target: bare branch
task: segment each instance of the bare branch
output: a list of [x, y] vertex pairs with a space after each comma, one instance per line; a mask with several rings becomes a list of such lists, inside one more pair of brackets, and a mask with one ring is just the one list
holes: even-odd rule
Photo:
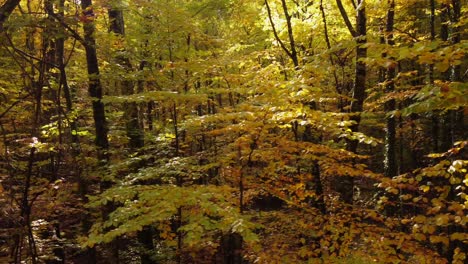
[[270, 22], [272, 27], [273, 33], [275, 37], [275, 38], [279, 43], [282, 48], [286, 53], [289, 57], [293, 57], [291, 53], [280, 38], [278, 34], [274, 23], [272, 17], [271, 13], [271, 9], [269, 5], [268, 0], [265, 0], [265, 4], [267, 8], [268, 16]]
[[286, 18], [288, 33], [289, 38], [290, 42], [291, 54], [290, 56], [293, 61], [295, 67], [299, 66], [298, 65], [298, 61], [297, 54], [296, 50], [295, 43], [291, 21], [291, 15], [289, 15], [288, 10], [288, 8], [285, 0], [281, 0], [284, 13]]

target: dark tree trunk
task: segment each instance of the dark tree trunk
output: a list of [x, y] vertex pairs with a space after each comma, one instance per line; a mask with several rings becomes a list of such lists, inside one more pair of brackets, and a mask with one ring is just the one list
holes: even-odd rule
[[[124, 115], [126, 123], [126, 129], [129, 140], [129, 147], [133, 150], [138, 149], [144, 146], [144, 135], [143, 130], [140, 126], [138, 111], [138, 107], [136, 102], [129, 102], [124, 105]], [[125, 37], [125, 27], [123, 13], [121, 9], [117, 7], [108, 10], [108, 14], [110, 22], [109, 31], [115, 34], [120, 38]], [[134, 94], [134, 81], [123, 79], [125, 80], [120, 81], [122, 95], [130, 95]], [[117, 64], [122, 65], [127, 73], [132, 71], [130, 60], [126, 57], [122, 55], [118, 55], [114, 58]], [[118, 2], [117, 6], [121, 4]]]
[[[341, 95], [342, 91], [340, 87], [340, 85], [335, 67], [335, 62], [331, 53], [329, 56], [330, 63], [333, 67], [333, 75], [335, 83], [336, 90], [340, 96], [339, 101], [340, 99], [339, 108], [342, 113], [343, 111], [343, 99]], [[319, 7], [321, 12], [322, 20], [324, 28], [324, 35], [328, 50], [331, 50], [331, 44], [328, 31], [328, 27], [325, 12], [323, 5], [323, 0], [320, 1], [320, 5]]]
[[[452, 132], [452, 142], [465, 139], [464, 118], [465, 113], [462, 108], [456, 110], [452, 110], [451, 118], [452, 120], [452, 124], [451, 128]], [[461, 14], [462, 2], [459, 0], [452, 0], [452, 9], [451, 24], [454, 25], [452, 29], [451, 36], [451, 41], [454, 45], [460, 43], [461, 39], [461, 32], [462, 28], [457, 24], [460, 22]], [[461, 65], [455, 65], [451, 67], [451, 71], [450, 80], [453, 82], [463, 82], [462, 78], [462, 74]]]
[[[108, 148], [109, 148], [107, 123], [105, 115], [105, 109], [102, 100], [103, 91], [100, 79], [100, 74], [96, 49], [96, 42], [94, 36], [95, 31], [94, 18], [95, 16], [92, 7], [92, 0], [82, 0], [81, 2], [82, 14], [84, 18], [83, 26], [84, 32], [84, 44], [86, 53], [86, 57], [88, 78], [88, 92], [92, 100], [92, 106], [95, 129], [95, 142], [97, 149], [97, 154], [98, 162], [102, 165], [107, 165], [109, 158]], [[89, 248], [84, 253], [83, 260], [87, 263], [96, 263], [96, 255], [95, 248]], [[100, 184], [101, 189], [106, 189], [112, 184], [107, 181], [102, 181]]]
[[[367, 33], [365, 4], [364, 0], [358, 0], [356, 10], [356, 29], [354, 29], [344, 8], [341, 0], [336, 0], [337, 5], [345, 23], [350, 33], [356, 40], [356, 54], [355, 77], [352, 98], [353, 99], [350, 106], [350, 120], [355, 122], [349, 127], [352, 132], [358, 132], [361, 119], [361, 113], [363, 109], [363, 104], [366, 97], [366, 64], [362, 60], [367, 57], [367, 48], [363, 45], [367, 42], [366, 35]], [[351, 204], [353, 203], [354, 181], [352, 177], [345, 176], [340, 178], [337, 188], [337, 190], [340, 194], [342, 199], [345, 203]], [[346, 147], [348, 151], [356, 153], [358, 144], [358, 140], [348, 140]]]
[[220, 248], [219, 252], [221, 256], [215, 263], [230, 264], [243, 264], [242, 251], [242, 247], [243, 241], [242, 236], [236, 233], [232, 233], [230, 234], [226, 234], [221, 237]]
[[277, 40], [281, 47], [288, 56], [293, 62], [295, 68], [297, 68], [299, 64], [298, 59], [293, 32], [292, 30], [291, 17], [289, 14], [288, 8], [286, 3], [285, 0], [282, 0], [282, 7], [286, 18], [290, 48], [288, 49], [284, 43], [280, 38], [278, 33], [276, 29], [276, 26], [274, 22], [272, 17], [270, 5], [269, 6], [268, 0], [265, 0], [265, 4], [267, 8], [268, 16], [273, 32], [275, 39]]
[[293, 32], [291, 20], [292, 16], [289, 13], [287, 5], [285, 0], [281, 0], [284, 14], [286, 19], [287, 25], [288, 34], [290, 45], [290, 56], [292, 60], [295, 67], [298, 67], [299, 63], [296, 48]]
[[[364, 0], [358, 0], [358, 4], [359, 10], [357, 10], [356, 25], [356, 41], [357, 45], [356, 50], [356, 60], [355, 79], [351, 105], [350, 104], [351, 114], [350, 120], [355, 122], [350, 128], [353, 132], [357, 132], [358, 130], [361, 119], [361, 113], [363, 109], [363, 103], [366, 97], [366, 65], [362, 60], [366, 58], [367, 54], [367, 48], [363, 45], [367, 42], [366, 35], [366, 19], [365, 4]], [[356, 153], [358, 144], [358, 140], [351, 140], [348, 145], [348, 150], [352, 152]]]
[[153, 236], [153, 231], [151, 227], [149, 226], [145, 226], [142, 230], [137, 233], [137, 238], [140, 245], [140, 260], [141, 264], [151, 264], [156, 263], [156, 262], [152, 260], [151, 256], [154, 251]]
[[[387, 116], [386, 119], [385, 151], [384, 168], [384, 172], [385, 176], [390, 177], [396, 176], [397, 172], [396, 155], [395, 151], [396, 147], [396, 124], [394, 116]], [[389, 0], [389, 9], [387, 13], [387, 19], [386, 32], [387, 44], [393, 47], [394, 43], [393, 37], [394, 15], [395, 4], [394, 0]], [[386, 70], [386, 74], [385, 83], [386, 81], [385, 92], [388, 94], [393, 93], [395, 89], [394, 80], [396, 72], [396, 63], [391, 63]], [[396, 104], [395, 99], [389, 99], [385, 104], [385, 111], [387, 115], [390, 112], [395, 110]], [[394, 58], [390, 58], [391, 60]]]
[[0, 33], [3, 32], [4, 28], [3, 26], [5, 21], [6, 21], [15, 8], [17, 7], [20, 2], [20, 0], [7, 0], [0, 8]]
[[[438, 111], [434, 111], [433, 110], [431, 119], [432, 123], [432, 145], [433, 143], [432, 150], [435, 152], [439, 152], [439, 116], [437, 112]], [[435, 13], [436, 7], [435, 0], [430, 0], [430, 27], [431, 41], [434, 41], [436, 39], [435, 22]], [[434, 67], [431, 63], [431, 65], [429, 65], [429, 82], [432, 86], [434, 83]]]
[[20, 204], [20, 230], [19, 234], [15, 234], [14, 241], [15, 243], [13, 251], [13, 255], [14, 263], [22, 263], [24, 237], [27, 236], [28, 240], [29, 252], [30, 259], [32, 264], [37, 264], [37, 256], [36, 247], [34, 239], [32, 232], [31, 219], [31, 205], [30, 201], [29, 196], [31, 189], [31, 185], [36, 148], [32, 147], [30, 150], [27, 171]]
[[104, 164], [108, 162], [109, 155], [108, 152], [109, 144], [107, 136], [108, 134], [108, 128], [105, 113], [104, 105], [102, 99], [103, 91], [99, 76], [100, 74], [96, 49], [96, 42], [94, 36], [95, 31], [94, 18], [94, 13], [92, 7], [92, 0], [82, 0], [81, 5], [83, 12], [84, 20], [83, 24], [87, 66], [89, 88], [88, 91], [92, 99], [93, 116], [95, 125], [95, 142], [98, 149], [98, 160]]

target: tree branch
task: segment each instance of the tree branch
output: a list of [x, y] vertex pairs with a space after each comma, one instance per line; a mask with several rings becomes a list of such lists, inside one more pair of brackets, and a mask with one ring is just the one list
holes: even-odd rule
[[17, 6], [19, 4], [20, 0], [7, 0], [0, 8], [0, 32], [4, 31], [3, 30], [3, 25], [13, 11]]
[[291, 15], [289, 15], [288, 10], [288, 8], [285, 0], [281, 0], [284, 13], [286, 18], [288, 34], [290, 42], [291, 53], [290, 56], [293, 61], [294, 66], [297, 67], [298, 65], [298, 61], [297, 54], [295, 46], [295, 41], [294, 39], [292, 26], [291, 21]]
[[86, 46], [86, 43], [84, 39], [72, 28], [66, 23], [63, 20], [60, 16], [52, 12], [53, 13], [49, 13], [49, 15], [56, 19], [72, 36], [84, 46]]
[[18, 99], [14, 102], [1, 113], [0, 114], [0, 119], [1, 119], [14, 107], [18, 104], [22, 102], [27, 98], [32, 95], [31, 94], [31, 93], [28, 94]]
[[347, 14], [345, 9], [344, 8], [341, 0], [336, 0], [337, 5], [345, 23], [349, 31], [353, 37], [357, 37], [357, 33], [355, 29], [354, 28], [351, 23], [348, 15]]
[[272, 27], [273, 33], [275, 38], [279, 43], [281, 47], [286, 53], [288, 56], [292, 58], [292, 54], [287, 48], [280, 38], [279, 37], [274, 23], [272, 18], [271, 11], [270, 7], [268, 3], [268, 0], [265, 0], [265, 4], [267, 8], [268, 16], [270, 22]]

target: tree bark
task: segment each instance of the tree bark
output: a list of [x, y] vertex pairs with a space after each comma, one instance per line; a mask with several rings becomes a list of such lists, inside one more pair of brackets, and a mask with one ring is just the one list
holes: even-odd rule
[[92, 99], [93, 116], [95, 125], [95, 143], [98, 149], [98, 158], [101, 163], [107, 164], [109, 157], [108, 151], [109, 145], [107, 136], [108, 134], [108, 128], [105, 113], [105, 109], [102, 100], [103, 91], [99, 76], [100, 74], [97, 56], [96, 43], [94, 36], [95, 31], [94, 18], [94, 12], [92, 8], [92, 0], [81, 0], [81, 6], [83, 11], [84, 21], [83, 26], [86, 55], [88, 78], [88, 82], [89, 86], [88, 91]]
[[[437, 111], [432, 111], [431, 122], [432, 120], [432, 150], [435, 152], [439, 152], [439, 115]], [[436, 7], [435, 0], [430, 0], [430, 27], [431, 41], [435, 41], [436, 37], [435, 24], [435, 13]], [[429, 65], [429, 82], [432, 86], [434, 83], [434, 65], [430, 64], [432, 65]]]
[[[341, 14], [351, 34], [356, 39], [356, 55], [355, 78], [352, 97], [352, 101], [350, 107], [350, 120], [355, 122], [349, 127], [352, 132], [358, 132], [359, 125], [361, 120], [361, 113], [363, 109], [363, 103], [366, 97], [365, 87], [366, 89], [366, 64], [362, 61], [367, 55], [367, 48], [363, 45], [367, 42], [366, 38], [367, 29], [366, 24], [366, 19], [365, 0], [358, 0], [356, 10], [356, 29], [353, 28], [346, 12], [343, 7], [341, 0], [336, 0], [338, 6]], [[344, 176], [341, 180], [337, 189], [340, 193], [344, 202], [349, 204], [353, 204], [354, 181], [352, 177]], [[346, 147], [348, 151], [356, 153], [358, 144], [358, 140], [348, 140]]]
[[[385, 151], [384, 153], [385, 157], [384, 162], [384, 175], [388, 177], [396, 176], [397, 172], [396, 155], [395, 151], [396, 149], [396, 124], [394, 116], [387, 116], [386, 119]], [[387, 20], [386, 29], [385, 33], [387, 41], [387, 45], [392, 46], [394, 45], [393, 34], [394, 18], [394, 14], [395, 4], [394, 0], [389, 0], [389, 9], [387, 13]], [[385, 87], [385, 92], [388, 94], [393, 93], [395, 89], [394, 80], [396, 72], [396, 63], [390, 63], [386, 70]], [[390, 111], [394, 111], [396, 104], [395, 99], [390, 99], [385, 102], [385, 112], [387, 115]], [[388, 59], [393, 60], [393, 57]]]
[[[356, 21], [356, 41], [357, 45], [356, 50], [356, 63], [355, 76], [354, 89], [352, 97], [353, 100], [350, 107], [351, 111], [351, 120], [355, 122], [350, 128], [353, 132], [357, 132], [358, 130], [361, 119], [361, 113], [363, 109], [363, 103], [366, 97], [366, 64], [362, 60], [367, 57], [367, 48], [363, 45], [367, 42], [366, 35], [366, 21], [365, 0], [358, 0], [358, 7]], [[348, 150], [352, 152], [356, 153], [357, 149], [358, 141], [356, 140], [351, 140], [348, 145]]]
[[[452, 123], [451, 128], [452, 132], [452, 143], [456, 142], [456, 141], [465, 139], [464, 120], [464, 112], [463, 108], [460, 108], [456, 110], [451, 110], [451, 117]], [[452, 44], [459, 44], [461, 40], [462, 28], [457, 24], [460, 22], [462, 5], [462, 1], [458, 0], [452, 0], [452, 9], [451, 24], [454, 25], [451, 32], [451, 40]], [[451, 70], [450, 80], [453, 82], [463, 82], [462, 78], [462, 74], [461, 65], [452, 65]]]
[[[86, 53], [86, 57], [88, 78], [88, 92], [92, 100], [92, 105], [95, 128], [95, 142], [97, 149], [97, 156], [99, 164], [106, 166], [109, 160], [109, 155], [108, 151], [109, 147], [108, 137], [108, 128], [105, 113], [105, 109], [102, 100], [103, 91], [100, 79], [100, 74], [97, 56], [96, 43], [94, 36], [95, 30], [94, 19], [95, 15], [92, 6], [92, 0], [82, 0], [81, 2], [82, 14], [84, 18], [83, 26], [84, 34], [83, 40]], [[96, 255], [95, 248], [86, 249], [84, 256], [86, 263], [96, 263]], [[100, 186], [101, 190], [106, 189], [112, 184], [107, 181], [101, 181]]]
[[[450, 110], [441, 116], [442, 124], [441, 122], [440, 145], [440, 151], [446, 151], [451, 148], [454, 139], [453, 134], [453, 110]], [[440, 15], [441, 23], [440, 36], [441, 40], [445, 42], [445, 46], [449, 44], [449, 40], [450, 32], [449, 23], [451, 19], [450, 16], [450, 4], [444, 2], [441, 6], [441, 10]], [[450, 71], [445, 71], [447, 72], [442, 73], [445, 81], [450, 81], [452, 77]]]
[[[138, 149], [144, 146], [144, 135], [143, 130], [140, 126], [137, 103], [133, 102], [129, 102], [124, 104], [124, 115], [126, 123], [126, 129], [129, 140], [129, 148], [132, 150]], [[109, 31], [117, 35], [117, 37], [122, 38], [125, 36], [125, 26], [123, 13], [120, 7], [120, 0], [114, 7], [109, 9], [108, 12], [110, 23]], [[124, 78], [120, 81], [121, 91], [123, 95], [130, 95], [134, 94], [134, 82]], [[130, 73], [132, 70], [131, 64], [129, 59], [122, 55], [117, 55], [114, 59], [118, 65], [121, 65], [124, 69], [126, 73]]]

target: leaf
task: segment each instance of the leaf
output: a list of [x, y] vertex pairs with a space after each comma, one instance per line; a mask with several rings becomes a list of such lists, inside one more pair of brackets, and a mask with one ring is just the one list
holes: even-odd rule
[[457, 232], [455, 233], [454, 233], [450, 235], [450, 239], [453, 240], [466, 241], [464, 242], [468, 241], [468, 235], [467, 233], [463, 233]]
[[449, 219], [450, 219], [448, 214], [440, 214], [435, 217], [436, 219], [436, 224], [439, 226], [443, 226], [448, 224], [449, 223]]
[[423, 185], [419, 187], [423, 192], [428, 192], [430, 190], [430, 186], [427, 185]]
[[415, 233], [417, 234], [413, 234], [414, 238], [418, 241], [426, 241], [426, 236], [424, 234], [420, 233]]
[[417, 216], [412, 220], [416, 223], [425, 223], [426, 221], [426, 217], [423, 215], [419, 215]]
[[441, 243], [445, 245], [446, 246], [450, 245], [449, 244], [449, 238], [447, 236], [443, 236], [431, 235], [429, 238], [430, 242], [434, 244]]

